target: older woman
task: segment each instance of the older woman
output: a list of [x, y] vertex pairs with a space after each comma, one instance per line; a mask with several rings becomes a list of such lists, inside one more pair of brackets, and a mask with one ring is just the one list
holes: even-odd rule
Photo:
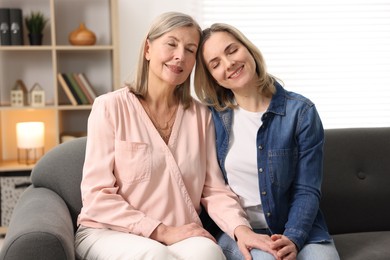
[[78, 219], [79, 227], [76, 234], [75, 245], [78, 257], [84, 259], [226, 259], [212, 236], [203, 228], [199, 215], [203, 206], [218, 225], [233, 238], [235, 236], [248, 241], [252, 241], [251, 236], [256, 235], [251, 229], [236, 196], [224, 182], [216, 159], [214, 129], [211, 114], [207, 108], [190, 97], [190, 75], [195, 62], [201, 33], [199, 25], [188, 15], [173, 12], [163, 14], [156, 19], [145, 38], [141, 48], [138, 71], [134, 82], [121, 89], [98, 97], [95, 101], [89, 118], [86, 154], [81, 187], [83, 206]]

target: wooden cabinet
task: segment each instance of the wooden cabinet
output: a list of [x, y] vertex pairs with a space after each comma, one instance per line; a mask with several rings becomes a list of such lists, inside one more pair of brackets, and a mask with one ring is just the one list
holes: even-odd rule
[[[60, 143], [60, 136], [65, 133], [86, 133], [87, 127], [87, 119], [92, 105], [79, 105], [75, 106], [71, 104], [57, 79], [57, 73], [83, 72], [87, 76], [98, 95], [108, 92], [120, 87], [119, 76], [119, 57], [117, 11], [117, 0], [1, 0], [0, 8], [21, 8], [24, 16], [32, 12], [40, 11], [50, 20], [44, 29], [43, 46], [30, 46], [27, 36], [27, 30], [24, 26], [24, 46], [0, 46], [0, 171], [15, 171], [32, 169], [32, 165], [25, 165], [17, 163], [16, 132], [16, 123], [26, 121], [41, 121], [45, 123], [45, 151], [49, 150]], [[29, 91], [36, 82], [45, 90], [45, 106], [40, 108], [27, 105], [22, 107], [15, 107], [10, 105], [10, 93], [18, 79], [22, 79]], [[93, 46], [74, 46], [69, 43], [68, 39], [69, 33], [79, 27], [80, 23], [84, 23], [87, 28], [95, 33], [97, 41]]]

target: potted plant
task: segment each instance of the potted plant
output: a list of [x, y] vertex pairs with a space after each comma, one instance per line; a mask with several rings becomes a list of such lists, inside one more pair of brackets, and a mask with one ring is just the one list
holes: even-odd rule
[[44, 14], [38, 11], [39, 12], [31, 12], [31, 14], [25, 17], [25, 21], [27, 29], [29, 32], [28, 38], [29, 36], [30, 45], [42, 45], [43, 31], [48, 21], [49, 20], [45, 18]]

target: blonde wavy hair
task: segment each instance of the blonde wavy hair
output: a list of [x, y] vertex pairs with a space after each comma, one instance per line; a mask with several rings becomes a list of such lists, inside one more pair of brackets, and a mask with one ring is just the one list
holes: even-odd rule
[[203, 55], [203, 48], [205, 43], [214, 32], [225, 32], [230, 34], [246, 47], [254, 59], [256, 64], [256, 70], [258, 77], [257, 85], [260, 94], [270, 97], [276, 92], [274, 84], [275, 77], [267, 73], [265, 61], [259, 49], [240, 31], [236, 28], [230, 25], [222, 23], [215, 23], [208, 28], [203, 30], [200, 44], [199, 45], [197, 56], [194, 81], [195, 87], [195, 92], [200, 101], [205, 104], [214, 107], [217, 111], [222, 111], [228, 108], [235, 108], [236, 106], [234, 99], [234, 95], [231, 90], [219, 85], [208, 70]]

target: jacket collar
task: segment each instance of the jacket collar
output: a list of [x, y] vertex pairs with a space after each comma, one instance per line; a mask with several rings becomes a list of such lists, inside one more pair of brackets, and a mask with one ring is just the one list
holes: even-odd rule
[[267, 112], [268, 112], [284, 116], [286, 114], [287, 94], [286, 90], [285, 90], [276, 80], [274, 84], [276, 88], [276, 93], [274, 94], [272, 98], [269, 106], [267, 110]]

